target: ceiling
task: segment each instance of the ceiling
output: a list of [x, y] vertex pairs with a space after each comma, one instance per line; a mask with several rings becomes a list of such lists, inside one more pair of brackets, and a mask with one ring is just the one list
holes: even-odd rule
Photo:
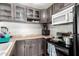
[[51, 6], [53, 3], [21, 3], [21, 4], [31, 7], [39, 9], [45, 9]]

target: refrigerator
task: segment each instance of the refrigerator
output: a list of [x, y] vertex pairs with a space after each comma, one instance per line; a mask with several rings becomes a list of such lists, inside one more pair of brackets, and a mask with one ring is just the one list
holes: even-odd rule
[[74, 13], [73, 20], [73, 55], [75, 56], [79, 56], [79, 4], [77, 3], [75, 3], [73, 10], [73, 15]]

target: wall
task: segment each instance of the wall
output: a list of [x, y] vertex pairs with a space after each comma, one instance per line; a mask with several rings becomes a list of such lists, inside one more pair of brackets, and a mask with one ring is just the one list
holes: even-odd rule
[[23, 35], [27, 34], [25, 35], [34, 34], [41, 34], [41, 29], [42, 29], [40, 25], [41, 24], [31, 24], [19, 23], [7, 22], [0, 22], [0, 27], [3, 26], [5, 26], [9, 28], [9, 31], [13, 33], [13, 35], [21, 34]]
[[55, 26], [51, 25], [50, 28], [50, 34], [54, 36], [56, 36], [56, 33], [59, 32], [72, 32], [73, 34], [73, 24], [66, 24], [64, 25], [59, 25]]

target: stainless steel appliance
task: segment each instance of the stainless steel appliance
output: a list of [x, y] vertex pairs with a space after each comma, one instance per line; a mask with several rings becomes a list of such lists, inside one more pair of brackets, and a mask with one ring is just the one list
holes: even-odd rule
[[79, 56], [79, 4], [76, 3], [74, 9], [73, 13], [74, 11], [74, 16], [73, 19], [74, 17], [73, 22], [73, 55], [75, 56]]
[[65, 42], [64, 43], [66, 47], [70, 47], [71, 43], [70, 42], [71, 39], [69, 38], [72, 38], [72, 32], [57, 32], [57, 38], [60, 39], [61, 42]]

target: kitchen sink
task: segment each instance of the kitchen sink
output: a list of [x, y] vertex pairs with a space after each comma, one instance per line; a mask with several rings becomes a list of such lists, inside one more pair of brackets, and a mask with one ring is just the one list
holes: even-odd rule
[[13, 42], [8, 42], [10, 43], [4, 43], [0, 44], [0, 56], [5, 55], [6, 52], [7, 54], [8, 49], [11, 47], [12, 43]]

